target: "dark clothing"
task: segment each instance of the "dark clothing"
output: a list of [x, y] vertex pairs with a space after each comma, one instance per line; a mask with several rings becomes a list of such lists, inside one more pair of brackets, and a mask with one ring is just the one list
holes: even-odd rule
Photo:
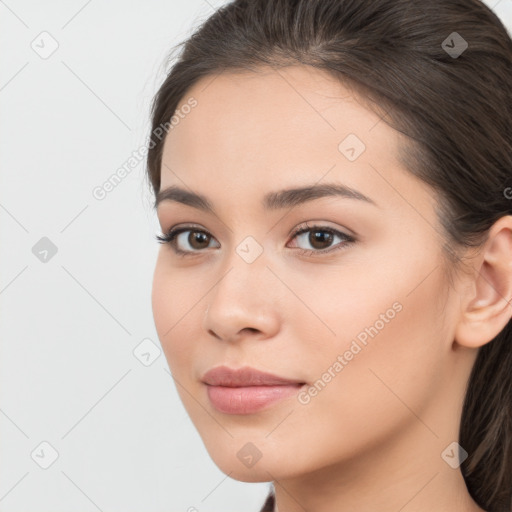
[[275, 502], [275, 496], [272, 490], [267, 497], [265, 502], [262, 508], [259, 512], [274, 512]]

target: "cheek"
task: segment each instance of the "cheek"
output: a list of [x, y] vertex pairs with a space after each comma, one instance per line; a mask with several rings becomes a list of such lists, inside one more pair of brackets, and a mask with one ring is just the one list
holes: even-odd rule
[[[344, 273], [337, 279], [325, 280], [321, 295], [316, 289], [316, 310], [321, 312], [321, 321], [331, 329], [331, 333], [317, 322], [318, 329], [322, 329], [323, 335], [303, 337], [304, 348], [310, 355], [310, 376], [318, 378], [342, 356], [343, 370], [337, 364], [338, 374], [344, 376], [337, 381], [343, 380], [347, 386], [356, 387], [359, 381], [364, 385], [379, 382], [378, 376], [382, 375], [382, 381], [403, 390], [405, 394], [414, 389], [422, 377], [427, 380], [432, 379], [437, 371], [448, 347], [443, 321], [442, 309], [443, 283], [440, 268], [431, 273], [435, 260], [434, 253], [431, 258], [407, 267], [389, 266], [384, 271], [375, 266], [369, 267], [366, 272]], [[380, 381], [381, 394], [387, 387]], [[312, 301], [315, 293], [310, 293]]]
[[293, 338], [299, 340], [300, 346], [292, 357], [305, 369], [304, 377], [314, 388], [311, 395], [304, 397], [304, 414], [320, 428], [326, 411], [336, 419], [334, 428], [347, 429], [345, 434], [356, 439], [363, 435], [362, 424], [384, 425], [387, 418], [392, 422], [400, 418], [410, 418], [411, 414], [405, 403], [418, 413], [435, 392], [435, 383], [441, 382], [442, 360], [449, 346], [446, 342], [447, 334], [443, 327], [442, 310], [443, 283], [440, 269], [433, 271], [437, 255], [433, 254], [414, 265], [378, 267], [368, 266], [365, 272], [350, 272], [340, 269], [331, 275], [317, 275], [319, 287], [312, 288], [310, 278], [297, 282], [294, 291], [317, 315], [316, 319], [310, 311], [300, 314], [294, 309], [286, 320], [293, 326], [294, 334]]
[[192, 355], [188, 347], [192, 347], [190, 336], [184, 331], [190, 316], [197, 315], [194, 311], [194, 307], [200, 307], [199, 300], [201, 296], [198, 289], [194, 294], [193, 287], [187, 286], [182, 275], [178, 272], [172, 270], [171, 266], [165, 263], [165, 256], [160, 253], [154, 271], [152, 290], [152, 308], [155, 327], [166, 358], [173, 374], [185, 365], [186, 361], [191, 359]]
[[153, 315], [155, 326], [161, 342], [163, 343], [165, 338], [164, 334], [173, 324], [171, 316], [174, 309], [173, 290], [171, 286], [171, 280], [169, 275], [164, 271], [164, 267], [161, 261], [161, 252], [160, 252], [156, 263], [153, 277], [152, 290], [152, 294], [151, 298]]

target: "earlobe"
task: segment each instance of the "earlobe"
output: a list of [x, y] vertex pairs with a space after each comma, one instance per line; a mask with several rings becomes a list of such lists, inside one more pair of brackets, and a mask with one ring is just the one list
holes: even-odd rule
[[496, 337], [505, 327], [512, 316], [512, 214], [501, 218], [490, 228], [488, 238], [475, 260], [475, 272], [467, 292], [461, 299], [462, 310], [460, 319], [455, 332], [455, 341], [460, 345], [468, 347], [477, 348], [484, 345]]

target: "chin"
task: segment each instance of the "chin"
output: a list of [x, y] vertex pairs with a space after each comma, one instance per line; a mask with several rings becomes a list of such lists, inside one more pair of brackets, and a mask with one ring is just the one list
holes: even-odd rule
[[226, 450], [221, 453], [215, 453], [209, 452], [210, 456], [217, 467], [225, 474], [235, 480], [249, 483], [268, 482], [288, 474], [289, 468], [283, 466], [282, 458], [268, 457], [263, 456], [255, 462], [249, 460], [244, 462], [243, 452], [238, 456], [236, 452], [230, 457], [226, 457]]
[[231, 473], [223, 471], [225, 474], [229, 474], [229, 477], [233, 479], [241, 482], [252, 483], [256, 483], [269, 482], [273, 480], [272, 476], [269, 476], [274, 473], [270, 473], [258, 471], [249, 469], [245, 470], [235, 470], [231, 469]]

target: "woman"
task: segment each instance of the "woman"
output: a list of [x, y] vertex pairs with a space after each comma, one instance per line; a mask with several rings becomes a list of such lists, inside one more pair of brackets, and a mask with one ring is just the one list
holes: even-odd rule
[[156, 328], [181, 399], [214, 462], [226, 475], [244, 482], [272, 482], [272, 490], [262, 510], [297, 511], [511, 511], [512, 468], [512, 40], [497, 16], [479, 0], [236, 0], [219, 9], [190, 37], [154, 99], [147, 168], [162, 236], [154, 277], [152, 303]]

